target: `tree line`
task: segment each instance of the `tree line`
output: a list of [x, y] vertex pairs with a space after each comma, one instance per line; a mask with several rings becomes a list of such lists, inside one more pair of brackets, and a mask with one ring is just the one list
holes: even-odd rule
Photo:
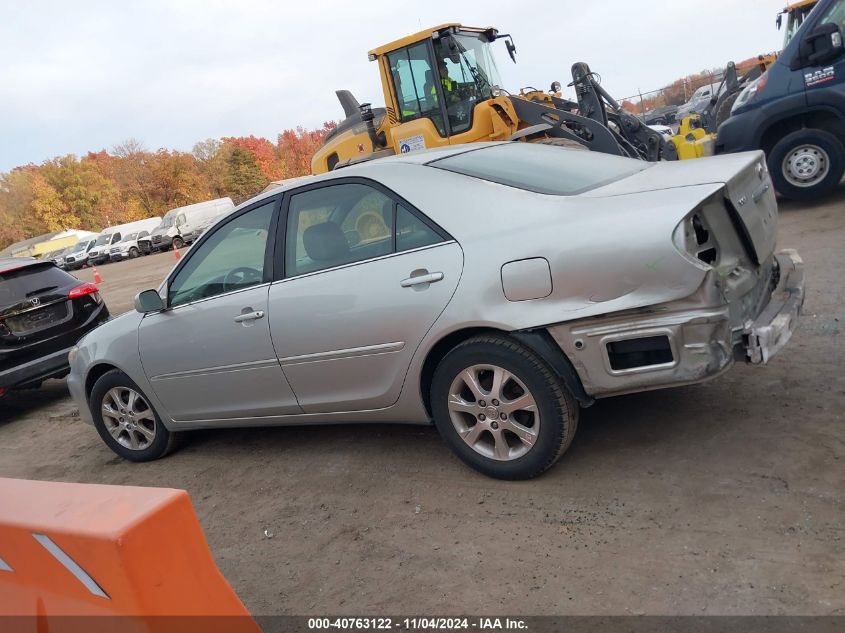
[[0, 174], [0, 250], [17, 241], [45, 233], [67, 229], [100, 230], [105, 227], [144, 218], [163, 215], [170, 209], [205, 200], [229, 196], [237, 204], [259, 193], [270, 181], [310, 174], [310, 158], [336, 124], [328, 121], [321, 128], [310, 130], [300, 127], [283, 131], [274, 142], [256, 136], [210, 139], [196, 143], [190, 153], [163, 149], [148, 151], [138, 140], [130, 139], [107, 151], [89, 152], [81, 158], [71, 154], [50, 159], [39, 165], [29, 164]]

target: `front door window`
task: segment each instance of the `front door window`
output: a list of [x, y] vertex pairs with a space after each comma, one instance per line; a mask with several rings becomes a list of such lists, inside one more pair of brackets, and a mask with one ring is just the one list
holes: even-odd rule
[[168, 291], [168, 305], [172, 307], [260, 284], [265, 278], [265, 257], [268, 240], [268, 234], [275, 204], [274, 200], [238, 216], [223, 225], [202, 243], [170, 283]]

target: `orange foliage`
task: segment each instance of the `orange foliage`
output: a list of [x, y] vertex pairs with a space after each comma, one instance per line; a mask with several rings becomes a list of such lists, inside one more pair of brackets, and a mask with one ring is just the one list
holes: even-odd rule
[[254, 136], [211, 139], [198, 143], [191, 153], [160, 149], [155, 152], [147, 151], [138, 140], [129, 139], [108, 151], [89, 152], [81, 158], [71, 155], [52, 159], [40, 164], [17, 168], [6, 174], [0, 173], [0, 249], [13, 242], [60, 228], [81, 228], [95, 230], [134, 219], [162, 215], [172, 208], [217, 197], [229, 196], [240, 202], [258, 193], [269, 181], [310, 174], [310, 158], [336, 124], [328, 121], [315, 131], [300, 127], [283, 131], [274, 143], [268, 139]]

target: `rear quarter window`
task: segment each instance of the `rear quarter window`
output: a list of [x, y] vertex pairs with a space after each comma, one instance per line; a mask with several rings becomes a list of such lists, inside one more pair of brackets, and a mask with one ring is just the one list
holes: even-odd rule
[[54, 265], [44, 265], [35, 265], [0, 273], [0, 309], [13, 305], [47, 290], [66, 287], [72, 284], [75, 279]]
[[533, 192], [554, 195], [575, 195], [630, 176], [651, 166], [646, 162], [607, 154], [528, 143], [515, 142], [481, 148], [429, 162], [429, 166]]

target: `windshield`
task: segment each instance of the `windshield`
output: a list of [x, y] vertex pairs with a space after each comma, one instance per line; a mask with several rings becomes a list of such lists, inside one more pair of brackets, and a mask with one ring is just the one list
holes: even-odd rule
[[459, 58], [457, 62], [453, 60], [443, 44], [437, 43], [436, 50], [443, 53], [442, 57], [436, 61], [445, 63], [446, 70], [449, 77], [460, 84], [474, 83], [477, 91], [477, 98], [482, 99], [492, 98], [491, 90], [492, 86], [501, 86], [501, 79], [491, 49], [490, 44], [483, 35], [459, 33], [453, 36], [452, 41], [456, 42], [459, 53]]
[[122, 240], [122, 242], [128, 242], [136, 240], [138, 233], [136, 232], [137, 233], [132, 233], [125, 236]]
[[113, 234], [109, 233], [110, 234], [103, 234], [97, 237], [96, 242], [95, 240], [94, 246], [99, 246], [104, 245], [110, 243]]
[[472, 123], [472, 112], [475, 104], [493, 97], [493, 86], [501, 86], [501, 78], [492, 53], [490, 42], [482, 33], [459, 33], [442, 37], [434, 42], [436, 73], [444, 98], [452, 133], [468, 130]]
[[168, 212], [163, 218], [161, 223], [157, 229], [163, 229], [170, 228], [174, 223], [177, 214], [175, 209]]
[[85, 251], [90, 242], [91, 241], [85, 241], [79, 243], [72, 247], [71, 254]]

